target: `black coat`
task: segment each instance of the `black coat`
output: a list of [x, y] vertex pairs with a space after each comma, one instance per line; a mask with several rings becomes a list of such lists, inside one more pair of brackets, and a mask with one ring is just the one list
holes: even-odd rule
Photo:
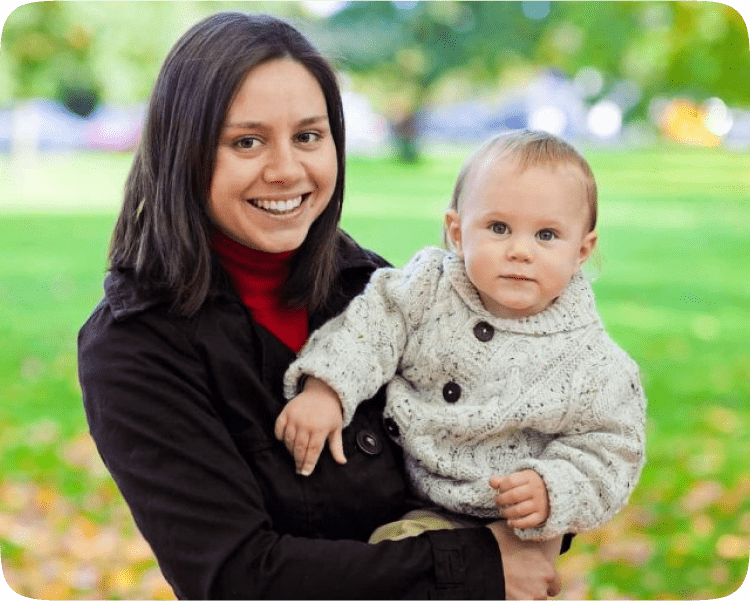
[[[79, 332], [79, 376], [92, 437], [176, 595], [181, 598], [348, 598], [503, 598], [504, 592], [502, 565], [495, 540], [487, 528], [432, 532], [415, 538], [370, 545], [365, 542], [375, 527], [398, 518], [414, 505], [406, 486], [400, 449], [387, 437], [381, 422], [383, 394], [363, 404], [343, 436], [347, 465], [337, 465], [326, 449], [311, 477], [296, 476], [292, 456], [273, 435], [275, 420], [283, 406], [282, 377], [295, 354], [252, 319], [220, 267], [210, 296], [191, 319], [173, 315], [157, 296], [143, 295], [126, 272], [110, 273], [105, 282], [105, 297]], [[340, 249], [342, 266], [334, 306], [311, 316], [311, 330], [336, 314], [364, 287], [372, 271], [386, 262], [346, 240]]]

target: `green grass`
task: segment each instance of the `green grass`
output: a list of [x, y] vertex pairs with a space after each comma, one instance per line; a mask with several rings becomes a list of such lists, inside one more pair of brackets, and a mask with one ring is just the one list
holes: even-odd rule
[[[578, 537], [573, 549], [561, 562], [566, 598], [716, 598], [733, 592], [746, 576], [750, 535], [750, 343], [748, 320], [750, 313], [750, 157], [719, 150], [664, 146], [627, 152], [587, 149], [600, 189], [600, 264], [594, 285], [599, 307], [610, 333], [640, 364], [649, 401], [648, 463], [629, 507], [603, 529]], [[21, 594], [51, 598], [95, 596], [114, 598], [167, 596], [152, 559], [142, 548], [123, 505], [88, 441], [76, 376], [75, 333], [100, 298], [106, 251], [129, 156], [83, 154], [43, 161], [31, 175], [13, 176], [9, 166], [0, 166], [0, 389], [0, 535], [5, 576]], [[462, 155], [431, 156], [416, 166], [405, 166], [385, 159], [350, 159], [343, 225], [356, 239], [401, 265], [420, 247], [441, 242], [442, 217]], [[24, 207], [42, 205], [44, 211], [24, 212]]]

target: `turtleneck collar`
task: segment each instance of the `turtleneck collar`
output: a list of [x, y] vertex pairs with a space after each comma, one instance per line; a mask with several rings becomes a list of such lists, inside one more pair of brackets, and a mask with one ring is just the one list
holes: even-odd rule
[[289, 273], [291, 259], [295, 255], [295, 250], [278, 253], [271, 253], [246, 247], [214, 227], [212, 239], [212, 246], [217, 253], [223, 266], [230, 276], [240, 297], [249, 310], [254, 319], [297, 353], [308, 337], [307, 312], [305, 308], [291, 308], [282, 302], [280, 290]]

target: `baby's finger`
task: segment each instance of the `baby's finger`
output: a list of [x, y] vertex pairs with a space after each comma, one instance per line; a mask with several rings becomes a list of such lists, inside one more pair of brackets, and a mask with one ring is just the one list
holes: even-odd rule
[[283, 440], [285, 431], [288, 421], [288, 414], [283, 410], [277, 419], [275, 425], [274, 433], [277, 440]]
[[315, 468], [323, 447], [324, 439], [314, 435], [308, 439], [305, 453], [299, 462], [297, 462], [297, 469], [298, 473], [304, 476], [309, 476]]
[[511, 487], [508, 482], [508, 476], [492, 476], [489, 480], [489, 485], [493, 488], [501, 492], [505, 492], [507, 490]]
[[498, 507], [512, 506], [529, 500], [531, 496], [525, 487], [517, 487], [498, 494], [495, 498], [495, 502]]
[[538, 512], [534, 512], [519, 519], [508, 519], [507, 523], [510, 527], [520, 529], [535, 527], [542, 525], [543, 521], [541, 514]]
[[329, 449], [335, 461], [342, 465], [347, 463], [343, 448], [342, 433], [342, 428], [338, 428], [330, 434], [328, 439]]
[[293, 442], [292, 451], [297, 467], [298, 472], [307, 452], [310, 437], [308, 432], [304, 431], [297, 431]]
[[523, 518], [537, 512], [535, 505], [532, 501], [526, 501], [505, 507], [501, 510], [502, 516], [509, 520], [513, 520]]
[[283, 435], [283, 441], [286, 447], [290, 454], [294, 455], [294, 448], [296, 437], [296, 427], [291, 423], [287, 423]]

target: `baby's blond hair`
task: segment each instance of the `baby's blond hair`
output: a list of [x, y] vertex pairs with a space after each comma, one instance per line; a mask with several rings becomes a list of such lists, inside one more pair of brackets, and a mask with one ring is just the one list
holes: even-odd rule
[[593, 173], [588, 163], [575, 148], [555, 135], [541, 131], [520, 130], [498, 134], [485, 141], [464, 163], [459, 172], [450, 203], [449, 209], [460, 211], [462, 197], [467, 183], [480, 163], [508, 159], [515, 161], [520, 172], [530, 167], [537, 166], [552, 167], [562, 165], [573, 165], [580, 169], [585, 190], [589, 214], [588, 232], [595, 230], [597, 218], [597, 187]]

